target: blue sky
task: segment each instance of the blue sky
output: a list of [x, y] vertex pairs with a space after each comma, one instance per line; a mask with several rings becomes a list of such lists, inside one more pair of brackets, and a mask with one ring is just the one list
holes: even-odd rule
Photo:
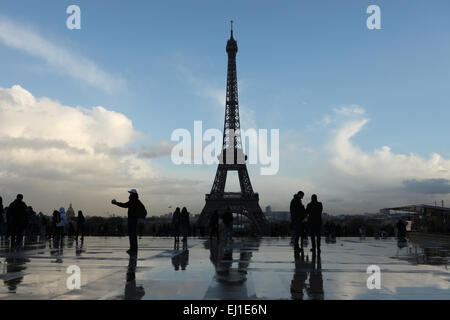
[[[220, 99], [226, 84], [226, 41], [229, 36], [229, 20], [235, 20], [235, 35], [239, 48], [237, 63], [243, 126], [254, 125], [259, 128], [280, 129], [280, 171], [276, 177], [260, 177], [257, 168], [250, 168], [254, 188], [259, 191], [262, 205], [271, 205], [280, 210], [285, 210], [294, 191], [305, 188], [307, 195], [316, 192], [331, 200], [327, 209], [333, 213], [374, 211], [385, 206], [415, 202], [432, 202], [437, 199], [447, 199], [448, 193], [435, 194], [406, 192], [404, 182], [413, 179], [426, 182], [450, 178], [446, 170], [450, 156], [448, 135], [450, 66], [450, 22], [448, 18], [449, 1], [285, 1], [281, 4], [273, 1], [70, 1], [57, 0], [33, 2], [19, 0], [0, 2], [0, 18], [16, 28], [23, 28], [69, 53], [76, 59], [92, 62], [110, 80], [114, 89], [105, 89], [100, 83], [95, 85], [26, 50], [0, 42], [0, 87], [6, 89], [18, 84], [35, 97], [46, 97], [67, 106], [91, 108], [97, 106], [122, 114], [132, 121], [133, 128], [144, 135], [127, 141], [123, 146], [154, 146], [169, 140], [173, 130], [179, 128], [192, 129], [194, 120], [203, 120], [204, 127], [223, 128], [223, 108]], [[153, 184], [174, 182], [184, 189], [194, 184], [196, 195], [182, 192], [160, 198], [152, 193], [151, 181], [136, 182], [147, 194], [159, 215], [169, 205], [185, 201], [197, 212], [214, 179], [215, 167], [173, 166], [168, 156], [148, 158], [149, 165], [158, 172]], [[394, 155], [404, 155], [406, 164], [411, 154], [422, 159], [423, 168], [415, 172], [414, 163], [396, 180], [378, 181], [376, 171], [390, 172], [395, 167], [373, 153], [389, 145], [393, 162], [402, 160]], [[350, 139], [358, 153], [349, 161], [341, 161], [330, 144], [344, 148], [335, 138], [354, 121], [367, 120]], [[80, 5], [82, 15], [82, 30], [66, 29], [66, 7], [72, 4]], [[372, 4], [380, 5], [382, 30], [368, 30], [366, 8]], [[65, 201], [93, 202], [81, 195], [61, 195]], [[442, 157], [442, 164], [428, 162], [434, 152]], [[48, 210], [53, 197], [38, 203], [44, 210]], [[271, 195], [270, 188], [274, 185], [284, 186], [277, 195]], [[366, 182], [362, 188], [351, 189], [360, 180]], [[10, 178], [13, 186], [20, 179], [18, 175]], [[379, 193], [390, 186], [389, 197]], [[359, 168], [359, 163], [366, 161], [369, 167]], [[121, 197], [121, 193], [116, 189], [111, 196]], [[97, 204], [95, 210], [108, 211]], [[342, 186], [336, 181], [347, 181]]]

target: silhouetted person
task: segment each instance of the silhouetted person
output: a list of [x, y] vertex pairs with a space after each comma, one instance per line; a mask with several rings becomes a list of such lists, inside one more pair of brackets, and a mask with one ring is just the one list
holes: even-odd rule
[[41, 240], [45, 240], [47, 236], [47, 227], [48, 221], [46, 216], [41, 212], [39, 214], [39, 232], [40, 238]]
[[323, 208], [322, 203], [317, 201], [317, 195], [313, 194], [311, 198], [311, 202], [307, 206], [308, 221], [310, 228], [310, 233], [311, 237], [312, 247], [311, 251], [314, 253], [317, 248], [318, 255], [321, 252], [320, 247], [321, 234], [322, 220], [322, 214]]
[[396, 225], [398, 231], [397, 236], [400, 239], [404, 239], [406, 236], [406, 226], [404, 222], [400, 219], [399, 219]]
[[[303, 226], [303, 221], [306, 216], [306, 211], [304, 206], [301, 201], [304, 195], [303, 191], [299, 191], [298, 193], [294, 195], [293, 199], [291, 201], [290, 205], [291, 223], [294, 236], [293, 243], [294, 241], [294, 250], [296, 251], [300, 250], [299, 243], [299, 239], [301, 235], [301, 231]], [[301, 239], [301, 249], [303, 249], [303, 239]]]
[[18, 194], [15, 200], [9, 205], [8, 210], [8, 217], [7, 219], [11, 221], [11, 229], [12, 227], [11, 240], [12, 244], [15, 245], [20, 246], [22, 242], [23, 234], [26, 228], [27, 224], [27, 207], [23, 200], [23, 194]]
[[175, 241], [179, 241], [180, 232], [181, 224], [181, 214], [180, 209], [181, 208], [177, 207], [173, 214], [172, 219], [173, 235], [175, 239]]
[[78, 211], [77, 222], [77, 231], [76, 238], [77, 240], [80, 233], [81, 235], [81, 239], [83, 239], [85, 234], [85, 218], [81, 210]]
[[218, 210], [214, 210], [210, 218], [209, 224], [210, 234], [210, 238], [212, 238], [215, 233], [216, 236], [218, 241], [219, 237], [219, 215]]
[[233, 219], [233, 215], [229, 206], [228, 206], [223, 215], [222, 216], [222, 220], [224, 224], [225, 232], [225, 241], [232, 240]]
[[55, 244], [58, 238], [58, 233], [57, 224], [58, 224], [60, 220], [60, 216], [59, 211], [55, 210], [54, 210], [52, 214], [52, 234]]
[[1, 196], [0, 199], [0, 236], [3, 237], [7, 236], [7, 219], [5, 210], [3, 206], [3, 200]]
[[129, 254], [137, 254], [138, 250], [137, 230], [137, 226], [140, 212], [139, 211], [143, 204], [140, 202], [138, 194], [134, 188], [127, 192], [129, 193], [129, 201], [125, 203], [118, 202], [114, 199], [112, 200], [112, 204], [116, 205], [123, 208], [128, 208], [128, 232], [130, 245], [130, 249], [126, 251]]
[[186, 208], [187, 207], [183, 207], [181, 211], [180, 219], [180, 223], [183, 239], [184, 242], [186, 242], [189, 234], [190, 224], [189, 213]]

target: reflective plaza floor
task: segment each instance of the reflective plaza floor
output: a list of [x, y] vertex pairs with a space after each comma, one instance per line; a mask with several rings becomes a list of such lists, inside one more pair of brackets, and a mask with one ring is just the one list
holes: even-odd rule
[[[61, 248], [53, 248], [51, 241], [26, 243], [22, 250], [10, 250], [7, 243], [2, 243], [0, 251], [0, 299], [226, 299], [446, 299], [450, 299], [450, 272], [447, 266], [450, 253], [450, 246], [439, 242], [417, 243], [398, 243], [396, 239], [350, 238], [338, 238], [335, 244], [322, 240], [322, 254], [313, 258], [308, 246], [303, 255], [295, 256], [288, 238], [236, 239], [229, 245], [207, 239], [189, 238], [187, 247], [175, 247], [173, 239], [144, 237], [139, 240], [139, 252], [137, 259], [127, 255], [128, 238], [86, 237], [82, 243], [66, 238]], [[380, 269], [381, 288], [369, 290], [367, 286], [367, 268], [371, 265], [377, 265]], [[80, 267], [81, 289], [70, 290], [72, 273], [66, 273], [72, 264]]]

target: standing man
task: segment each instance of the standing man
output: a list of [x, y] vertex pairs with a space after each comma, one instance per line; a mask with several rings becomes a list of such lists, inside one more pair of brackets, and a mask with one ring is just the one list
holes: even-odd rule
[[112, 204], [116, 205], [123, 208], [128, 208], [128, 232], [130, 245], [130, 249], [126, 252], [131, 255], [136, 255], [138, 250], [137, 233], [137, 229], [138, 219], [146, 215], [145, 207], [144, 206], [139, 199], [138, 193], [137, 193], [136, 189], [132, 189], [128, 191], [129, 195], [129, 201], [125, 203], [118, 202], [114, 199], [112, 200]]
[[[302, 222], [306, 215], [306, 211], [304, 206], [301, 201], [304, 196], [304, 192], [300, 191], [295, 195], [291, 201], [290, 206], [291, 222], [294, 235], [294, 250], [299, 251], [300, 249], [299, 244], [299, 240], [301, 233], [302, 226]], [[303, 238], [301, 244], [301, 248], [303, 251]]]
[[323, 208], [322, 203], [317, 201], [317, 195], [313, 194], [311, 197], [311, 202], [307, 206], [308, 221], [310, 226], [310, 232], [312, 244], [312, 248], [311, 250], [315, 255], [315, 251], [317, 247], [317, 254], [321, 254], [320, 245], [321, 234], [322, 220], [322, 214]]
[[8, 212], [8, 221], [10, 221], [12, 230], [11, 237], [11, 241], [12, 245], [21, 246], [24, 231], [27, 225], [27, 205], [23, 201], [23, 194], [18, 194], [15, 200], [9, 205]]

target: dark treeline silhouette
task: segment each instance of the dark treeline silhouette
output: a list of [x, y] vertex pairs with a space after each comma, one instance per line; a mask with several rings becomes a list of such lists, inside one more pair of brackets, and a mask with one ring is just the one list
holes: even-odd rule
[[[36, 213], [31, 206], [27, 206], [22, 200], [25, 206], [25, 214], [21, 213], [21, 218], [14, 221], [12, 210], [8, 209], [8, 204], [3, 203], [0, 196], [0, 237], [11, 237], [18, 228], [14, 223], [18, 222], [21, 235], [33, 238], [38, 236], [50, 238], [56, 236], [56, 223], [52, 214]], [[81, 220], [77, 216], [67, 219], [67, 223], [64, 229], [64, 235], [74, 237], [78, 234], [88, 236], [127, 236], [128, 218], [116, 216], [109, 217], [93, 216], [86, 214]], [[395, 236], [395, 231], [397, 227], [393, 224], [385, 224], [380, 227], [375, 227], [360, 217], [348, 218], [344, 222], [329, 216], [323, 222], [321, 229], [322, 237], [356, 237], [361, 235], [359, 230], [364, 229], [365, 236], [371, 237], [383, 230], [388, 237]], [[170, 237], [174, 236], [173, 222], [171, 218], [150, 216], [140, 221], [138, 228], [138, 236], [144, 236]], [[267, 231], [263, 236], [278, 237], [292, 237], [291, 221], [269, 221]], [[195, 219], [179, 230], [179, 235], [185, 235], [199, 237], [210, 236], [208, 230], [198, 227]], [[244, 229], [234, 230], [233, 234], [237, 236], [251, 236], [255, 233], [249, 224]], [[214, 229], [215, 237], [219, 227], [223, 222], [217, 219]], [[19, 211], [24, 209], [22, 205]], [[82, 225], [82, 231], [79, 226]]]

